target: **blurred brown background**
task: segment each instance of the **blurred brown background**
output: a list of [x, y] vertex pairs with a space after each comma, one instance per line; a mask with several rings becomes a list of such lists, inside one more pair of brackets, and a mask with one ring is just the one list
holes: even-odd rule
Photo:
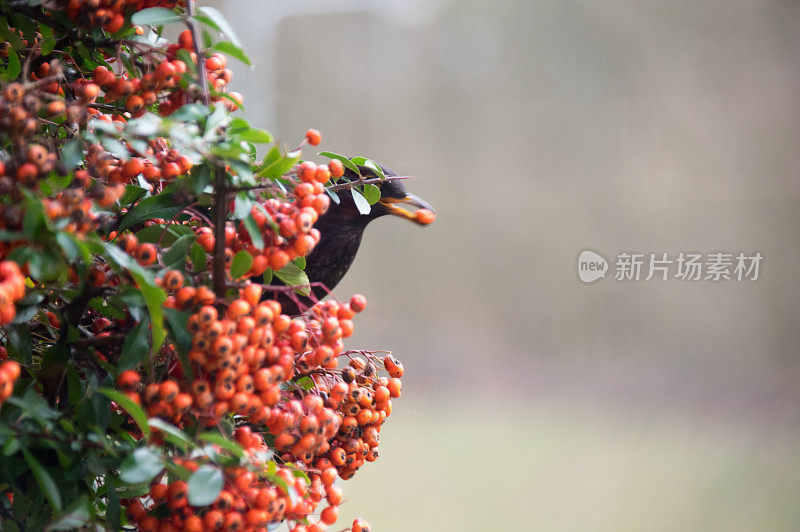
[[[392, 349], [405, 363], [404, 393], [382, 433], [381, 457], [346, 484], [342, 529], [356, 513], [369, 519], [376, 531], [451, 530], [800, 530], [800, 303], [800, 218], [796, 215], [800, 191], [800, 5], [792, 1], [560, 1], [212, 1], [231, 21], [256, 67], [235, 66], [234, 89], [244, 93], [247, 119], [294, 146], [310, 126], [323, 132], [323, 150], [372, 157], [402, 174], [420, 176], [407, 187], [437, 206], [440, 219], [426, 230], [397, 219], [381, 219], [369, 227], [354, 267], [336, 291], [342, 299], [361, 291], [370, 299], [368, 311], [358, 318], [349, 346]], [[760, 252], [764, 257], [758, 282], [614, 281], [613, 259], [621, 252]], [[576, 277], [577, 255], [588, 247], [612, 261], [609, 278], [587, 286]]]

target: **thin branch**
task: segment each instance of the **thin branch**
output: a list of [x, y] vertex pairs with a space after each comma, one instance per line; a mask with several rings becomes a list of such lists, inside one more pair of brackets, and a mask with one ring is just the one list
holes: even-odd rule
[[[373, 184], [393, 180], [404, 180], [417, 178], [414, 176], [388, 176], [385, 178], [373, 178], [338, 184], [327, 186], [326, 189], [330, 191], [334, 191], [352, 188], [354, 186], [362, 184]], [[279, 188], [273, 183], [268, 183], [266, 184], [242, 187], [233, 187], [228, 190], [231, 192], [236, 192], [258, 190], [267, 190], [273, 188]]]
[[187, 0], [186, 4], [188, 17], [186, 21], [192, 37], [194, 49], [196, 56], [196, 62], [202, 99], [202, 103], [207, 106], [210, 102], [210, 94], [209, 90], [207, 72], [205, 67], [204, 54], [200, 47], [200, 33], [195, 18], [194, 20], [195, 10], [195, 0]]
[[215, 199], [214, 206], [214, 252], [212, 262], [212, 277], [214, 292], [218, 298], [224, 298], [226, 287], [225, 256], [225, 232], [227, 220], [227, 189], [226, 176], [223, 168], [219, 166], [214, 166], [214, 179], [215, 183], [214, 188]]

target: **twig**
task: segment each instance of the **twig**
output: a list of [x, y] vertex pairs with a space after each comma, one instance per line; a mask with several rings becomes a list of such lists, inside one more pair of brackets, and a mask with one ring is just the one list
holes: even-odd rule
[[202, 99], [202, 103], [207, 106], [210, 102], [210, 96], [207, 73], [205, 66], [204, 55], [200, 47], [200, 35], [196, 20], [194, 19], [195, 11], [195, 0], [187, 0], [186, 4], [187, 8], [188, 17], [186, 21], [192, 37], [194, 49], [196, 56], [196, 62]]
[[224, 298], [226, 287], [225, 256], [225, 233], [227, 218], [227, 197], [226, 178], [224, 170], [218, 165], [214, 167], [214, 193], [215, 197], [214, 208], [214, 252], [212, 262], [212, 277], [214, 292], [218, 298]]
[[[352, 182], [330, 185], [326, 187], [327, 190], [334, 191], [348, 189], [361, 184], [372, 184], [394, 180], [404, 180], [417, 178], [414, 176], [388, 176], [385, 178], [374, 178], [359, 180]], [[258, 190], [266, 190], [272, 188], [279, 188], [273, 183], [268, 183], [264, 184], [242, 187], [234, 187], [229, 189], [230, 192], [236, 192]]]

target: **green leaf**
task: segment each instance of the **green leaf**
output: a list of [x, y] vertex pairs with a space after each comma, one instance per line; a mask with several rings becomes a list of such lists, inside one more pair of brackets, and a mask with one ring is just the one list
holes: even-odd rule
[[372, 170], [375, 175], [381, 179], [385, 179], [386, 177], [380, 167], [372, 160], [362, 156], [352, 157], [352, 162], [358, 165], [364, 166]]
[[213, 112], [207, 119], [204, 132], [204, 136], [207, 137], [214, 133], [216, 129], [227, 124], [230, 118], [230, 117], [225, 106], [219, 103], [214, 108]]
[[51, 507], [56, 511], [62, 510], [62, 501], [61, 494], [55, 482], [48, 472], [26, 448], [21, 448], [26, 462], [32, 471], [33, 475], [43, 492]]
[[209, 433], [203, 433], [198, 436], [198, 440], [209, 442], [229, 451], [239, 458], [244, 457], [244, 450], [234, 441], [227, 438], [223, 435], [219, 433], [207, 432]]
[[151, 273], [143, 268], [125, 252], [113, 244], [104, 242], [103, 246], [109, 258], [120, 267], [125, 269], [129, 272], [136, 282], [150, 314], [152, 339], [152, 348], [155, 353], [161, 346], [166, 336], [166, 332], [163, 324], [162, 305], [166, 299], [166, 295], [160, 287], [156, 285]]
[[68, 261], [73, 262], [82, 259], [85, 264], [90, 264], [91, 260], [91, 255], [87, 246], [71, 233], [61, 232], [57, 232], [55, 238], [67, 257]]
[[222, 490], [224, 483], [224, 477], [220, 468], [209, 465], [203, 465], [196, 470], [189, 478], [188, 483], [188, 501], [190, 505], [195, 507], [206, 506], [214, 503]]
[[298, 291], [304, 295], [309, 295], [311, 291], [309, 287], [310, 283], [306, 273], [295, 265], [294, 263], [290, 262], [284, 266], [281, 270], [274, 272], [275, 276], [288, 286], [299, 287]]
[[138, 118], [128, 121], [125, 125], [125, 132], [132, 136], [149, 137], [154, 136], [160, 132], [163, 121], [159, 116], [152, 113], [146, 113]]
[[[279, 178], [289, 171], [299, 161], [300, 155], [300, 151], [295, 151], [279, 157], [269, 164], [263, 167], [261, 171], [258, 172], [257, 176], [272, 179]], [[272, 152], [271, 150], [268, 154], [268, 158]]]
[[83, 495], [71, 505], [64, 514], [46, 528], [47, 532], [54, 531], [72, 531], [82, 529], [91, 522], [91, 511], [89, 502], [87, 496]]
[[252, 213], [248, 213], [248, 214], [242, 221], [249, 235], [254, 246], [258, 249], [263, 250], [264, 248], [264, 242], [263, 237], [257, 223], [253, 217]]
[[3, 78], [4, 78], [8, 81], [12, 81], [18, 77], [21, 71], [21, 64], [18, 56], [16, 52], [13, 48], [9, 48], [8, 51], [9, 54], [8, 59], [8, 65], [3, 74]]
[[163, 460], [160, 453], [150, 447], [139, 447], [123, 461], [120, 467], [120, 479], [127, 484], [138, 484], [151, 481], [163, 468]]
[[342, 155], [331, 152], [324, 151], [319, 153], [318, 155], [330, 158], [331, 159], [336, 159], [342, 162], [345, 167], [349, 169], [355, 173], [359, 176], [361, 175], [360, 171], [356, 165], [348, 158]]
[[42, 36], [41, 48], [41, 52], [42, 56], [46, 56], [51, 53], [56, 43], [56, 39], [54, 38], [53, 29], [45, 24], [39, 23], [39, 30]]
[[118, 390], [107, 388], [101, 388], [97, 391], [116, 403], [121, 408], [127, 412], [139, 427], [145, 437], [150, 435], [150, 430], [147, 421], [147, 416], [140, 406], [134, 402], [123, 393]]
[[149, 197], [142, 200], [132, 208], [128, 212], [121, 222], [117, 230], [120, 233], [132, 226], [144, 221], [155, 218], [170, 219], [174, 217], [184, 206], [177, 204], [173, 195], [168, 193]]
[[187, 330], [187, 323], [189, 318], [192, 314], [192, 310], [184, 311], [180, 311], [176, 309], [163, 308], [167, 326], [175, 343], [180, 360], [185, 373], [190, 380], [194, 379], [193, 371], [188, 359], [188, 353], [192, 346], [192, 337]]
[[149, 353], [149, 319], [144, 319], [136, 324], [134, 328], [126, 335], [117, 368], [121, 371], [132, 369], [142, 363]]
[[152, 7], [134, 13], [131, 17], [131, 23], [135, 25], [145, 25], [153, 27], [170, 23], [181, 21], [181, 16], [173, 11], [162, 7]]
[[359, 211], [362, 215], [366, 215], [370, 213], [371, 209], [370, 204], [364, 196], [354, 188], [349, 190], [353, 198], [356, 206]]
[[[33, 418], [43, 426], [48, 425], [47, 420], [57, 419], [61, 414], [59, 411], [52, 409], [44, 398], [36, 392], [33, 388], [29, 388], [22, 397], [17, 396], [13, 396], [7, 399], [8, 403], [15, 405], [22, 410], [24, 416]], [[51, 349], [59, 349], [64, 347], [58, 346]]]
[[[101, 143], [106, 150], [118, 158], [125, 160], [129, 159], [130, 157], [128, 150], [123, 143], [118, 140], [114, 138], [106, 137], [101, 138]], [[98, 120], [92, 123], [104, 123]]]
[[187, 66], [188, 71], [192, 76], [196, 76], [197, 72], [197, 64], [192, 58], [189, 50], [183, 49], [179, 49], [176, 54], [178, 59], [184, 62]]
[[165, 439], [174, 445], [181, 447], [184, 451], [194, 445], [192, 441], [185, 432], [171, 424], [166, 422], [159, 418], [149, 418], [148, 423], [151, 427], [161, 431], [165, 434]]
[[75, 137], [64, 144], [60, 154], [62, 164], [69, 170], [71, 170], [83, 162], [82, 142], [80, 137]]
[[177, 239], [167, 251], [162, 254], [162, 259], [167, 269], [177, 269], [181, 270], [185, 269], [185, 259], [191, 245], [196, 241], [196, 234], [187, 234]]
[[251, 128], [237, 133], [237, 135], [241, 140], [254, 143], [261, 144], [266, 144], [272, 142], [272, 138], [270, 134], [266, 131], [262, 129]]
[[370, 205], [373, 205], [380, 200], [381, 192], [379, 188], [373, 184], [369, 183], [364, 185], [363, 195]]
[[253, 263], [253, 258], [246, 250], [240, 250], [234, 255], [230, 270], [231, 279], [237, 279], [249, 271]]
[[190, 256], [192, 263], [194, 273], [198, 273], [207, 267], [207, 256], [205, 251], [200, 245], [195, 242], [190, 249]]
[[330, 189], [331, 188], [326, 188], [325, 190], [334, 203], [339, 204], [340, 204], [341, 200], [338, 195], [335, 191]]
[[221, 12], [214, 8], [206, 6], [200, 6], [197, 11], [199, 13], [195, 18], [201, 22], [217, 30], [227, 37], [232, 43], [238, 47], [241, 47], [241, 43], [235, 34], [234, 30], [222, 14]]
[[248, 66], [252, 66], [252, 62], [242, 49], [241, 47], [226, 41], [220, 41], [214, 45], [213, 49], [217, 50], [237, 59]]

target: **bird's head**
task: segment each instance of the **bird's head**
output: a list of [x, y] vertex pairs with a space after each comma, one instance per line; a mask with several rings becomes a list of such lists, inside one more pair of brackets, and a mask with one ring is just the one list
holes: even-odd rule
[[[374, 184], [382, 191], [379, 201], [372, 206], [371, 212], [367, 216], [372, 219], [388, 214], [400, 217], [421, 225], [428, 225], [435, 219], [436, 211], [432, 205], [421, 198], [409, 192], [406, 187], [403, 179], [388, 179]], [[374, 170], [365, 166], [358, 166], [362, 176], [368, 179], [379, 177]], [[344, 177], [351, 181], [355, 181], [358, 177], [355, 173], [346, 168]], [[390, 169], [380, 165], [381, 169], [386, 177], [397, 177], [396, 173]]]

